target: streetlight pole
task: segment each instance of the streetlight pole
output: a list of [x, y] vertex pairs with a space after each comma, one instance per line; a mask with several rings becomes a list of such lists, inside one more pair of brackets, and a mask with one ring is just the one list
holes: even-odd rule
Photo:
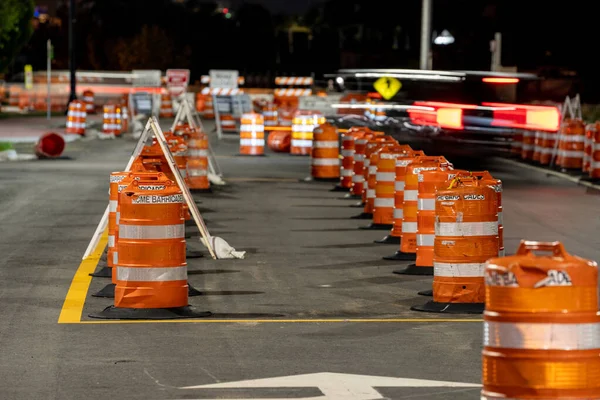
[[76, 63], [75, 59], [74, 32], [75, 8], [75, 0], [69, 0], [68, 20], [68, 43], [69, 59], [70, 81], [70, 90], [69, 103], [72, 101], [77, 99], [76, 90]]
[[429, 64], [429, 60], [431, 40], [431, 28], [432, 6], [432, 0], [422, 0], [422, 15], [421, 30], [420, 53], [420, 69], [425, 70], [430, 69]]

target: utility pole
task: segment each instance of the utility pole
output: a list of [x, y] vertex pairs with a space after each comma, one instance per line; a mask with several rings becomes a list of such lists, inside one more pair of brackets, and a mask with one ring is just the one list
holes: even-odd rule
[[70, 90], [69, 103], [72, 101], [77, 99], [76, 90], [76, 68], [75, 51], [74, 40], [75, 42], [74, 34], [75, 10], [75, 0], [69, 0], [68, 23], [68, 43], [69, 59], [70, 81]]
[[432, 6], [432, 0], [422, 0], [422, 15], [421, 30], [420, 53], [420, 69], [425, 70], [431, 69], [429, 61], [430, 54], [431, 40], [431, 28]]

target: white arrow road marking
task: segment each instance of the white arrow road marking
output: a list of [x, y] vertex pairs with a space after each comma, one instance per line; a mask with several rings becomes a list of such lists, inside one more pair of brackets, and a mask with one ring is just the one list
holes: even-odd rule
[[[382, 395], [373, 387], [439, 387], [472, 388], [482, 387], [478, 384], [404, 378], [386, 377], [323, 372], [318, 373], [250, 380], [193, 386], [184, 387], [180, 389], [208, 389], [285, 388], [319, 388], [323, 396], [304, 398], [293, 398], [297, 400], [373, 400], [382, 399]], [[246, 400], [286, 400], [285, 398], [273, 399], [252, 398]]]

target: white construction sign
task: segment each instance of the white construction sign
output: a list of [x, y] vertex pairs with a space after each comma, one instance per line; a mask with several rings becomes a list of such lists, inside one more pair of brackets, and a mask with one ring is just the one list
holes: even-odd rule
[[239, 71], [235, 70], [209, 70], [210, 82], [210, 88], [223, 89], [237, 89], [238, 85]]
[[132, 70], [132, 83], [133, 87], [161, 87], [161, 70]]

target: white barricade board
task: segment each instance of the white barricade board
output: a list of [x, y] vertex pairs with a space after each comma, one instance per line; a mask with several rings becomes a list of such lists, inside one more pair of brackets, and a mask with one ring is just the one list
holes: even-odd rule
[[333, 115], [337, 114], [337, 109], [332, 107], [333, 104], [337, 104], [341, 101], [342, 94], [328, 94], [327, 97], [313, 96], [300, 96], [298, 109], [301, 110], [305, 110], [316, 111], [320, 112], [325, 116], [329, 115]]

